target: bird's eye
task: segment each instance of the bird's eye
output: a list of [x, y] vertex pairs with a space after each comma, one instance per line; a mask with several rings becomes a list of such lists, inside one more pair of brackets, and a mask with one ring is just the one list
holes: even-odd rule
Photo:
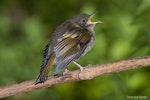
[[84, 19], [81, 21], [84, 23], [87, 21]]

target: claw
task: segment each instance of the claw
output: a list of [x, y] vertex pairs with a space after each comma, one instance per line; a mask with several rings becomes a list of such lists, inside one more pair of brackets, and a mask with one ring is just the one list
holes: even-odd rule
[[63, 75], [64, 75], [70, 71], [66, 68], [65, 69], [63, 73]]

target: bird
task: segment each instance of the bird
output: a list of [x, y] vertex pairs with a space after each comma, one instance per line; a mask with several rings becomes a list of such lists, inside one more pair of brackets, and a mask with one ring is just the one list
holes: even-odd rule
[[82, 73], [83, 67], [75, 61], [80, 58], [80, 57], [85, 55], [93, 46], [95, 42], [96, 38], [94, 30], [95, 25], [99, 23], [104, 23], [100, 21], [98, 21], [92, 22], [91, 20], [95, 13], [91, 13], [93, 14], [79, 14], [79, 15], [74, 17], [67, 20], [57, 27], [53, 33], [51, 40], [46, 46], [44, 51], [42, 65], [41, 63], [41, 68], [40, 73], [36, 80], [34, 84], [36, 85], [40, 83], [44, 83], [47, 80], [49, 71], [53, 64], [56, 64], [54, 75], [57, 75], [60, 70], [65, 70], [70, 63], [74, 63], [76, 66], [80, 68], [80, 69]]

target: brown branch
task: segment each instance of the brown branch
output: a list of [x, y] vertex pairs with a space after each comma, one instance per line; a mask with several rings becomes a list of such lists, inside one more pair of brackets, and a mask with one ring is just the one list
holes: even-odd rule
[[105, 74], [118, 72], [127, 70], [139, 68], [143, 67], [150, 66], [150, 56], [145, 56], [143, 57], [136, 58], [125, 60], [124, 60], [116, 62], [104, 64], [92, 66], [86, 66], [81, 74], [79, 70], [77, 70], [68, 72], [66, 75], [62, 76], [62, 75], [57, 77], [51, 76], [49, 77], [47, 81], [43, 84], [34, 85], [34, 82], [35, 80], [26, 81], [21, 83], [8, 86], [0, 87], [0, 98], [6, 97], [22, 93], [38, 89], [42, 88], [51, 87], [59, 84], [71, 82], [83, 80], [88, 80], [101, 75]]

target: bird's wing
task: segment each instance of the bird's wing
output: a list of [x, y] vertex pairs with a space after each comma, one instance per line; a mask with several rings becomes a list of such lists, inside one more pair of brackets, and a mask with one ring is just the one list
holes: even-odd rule
[[79, 58], [83, 53], [87, 46], [87, 45], [90, 41], [91, 36], [90, 35], [88, 31], [86, 30], [77, 30], [75, 31], [69, 31], [62, 35], [62, 37], [58, 39], [58, 42], [54, 48], [54, 50], [56, 58], [56, 66], [57, 66], [55, 70], [55, 74], [57, 74], [61, 69], [65, 69], [68, 64], [73, 61]]

